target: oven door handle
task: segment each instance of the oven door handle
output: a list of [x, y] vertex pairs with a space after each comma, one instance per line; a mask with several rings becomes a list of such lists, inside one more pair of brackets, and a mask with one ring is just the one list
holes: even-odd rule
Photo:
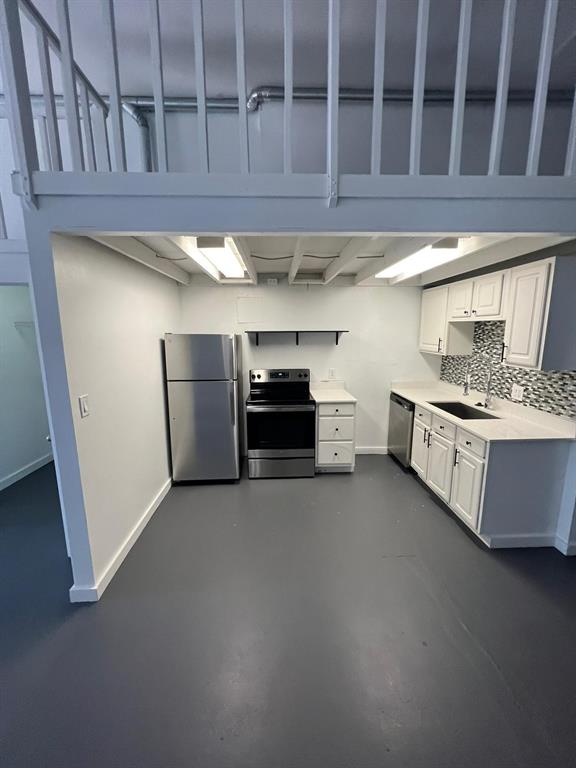
[[315, 403], [300, 405], [257, 405], [249, 404], [245, 407], [248, 413], [267, 413], [290, 412], [311, 412], [315, 410]]

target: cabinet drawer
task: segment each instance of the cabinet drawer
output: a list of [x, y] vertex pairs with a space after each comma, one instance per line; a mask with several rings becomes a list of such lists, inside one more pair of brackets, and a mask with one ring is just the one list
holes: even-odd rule
[[481, 439], [459, 428], [457, 431], [457, 443], [462, 446], [479, 457], [484, 458], [486, 454], [486, 443]]
[[428, 411], [417, 406], [415, 408], [415, 418], [423, 422], [426, 426], [430, 426], [432, 421], [432, 414]]
[[354, 457], [354, 444], [351, 442], [321, 442], [318, 446], [317, 462], [321, 465], [334, 464], [349, 465], [353, 463]]
[[353, 440], [354, 436], [354, 418], [350, 417], [321, 417], [318, 422], [318, 438], [322, 441], [331, 440], [342, 441]]
[[318, 412], [320, 416], [354, 416], [355, 403], [322, 403], [318, 405]]
[[435, 415], [434, 414], [432, 421], [432, 428], [439, 434], [449, 439], [455, 440], [456, 435], [456, 426], [452, 423], [445, 420]]

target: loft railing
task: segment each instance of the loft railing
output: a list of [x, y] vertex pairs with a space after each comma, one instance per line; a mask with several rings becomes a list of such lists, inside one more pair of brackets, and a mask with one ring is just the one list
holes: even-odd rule
[[[51, 29], [29, 0], [0, 0], [0, 24], [5, 86], [10, 106], [13, 137], [20, 172], [22, 193], [31, 198], [34, 193], [32, 178], [40, 167], [27, 74], [27, 57], [22, 38], [21, 15], [31, 22], [36, 32], [37, 54], [40, 66], [44, 112], [39, 131], [45, 171], [63, 172], [62, 134], [59, 129], [57, 112], [62, 102], [67, 125], [66, 146], [73, 172], [127, 172], [124, 114], [138, 115], [138, 102], [154, 112], [154, 169], [163, 174], [169, 170], [166, 112], [174, 107], [165, 96], [161, 0], [148, 0], [150, 18], [151, 100], [127, 100], [121, 95], [114, 1], [101, 0], [104, 41], [102, 60], [108, 68], [108, 95], [102, 96], [76, 62], [68, 0], [57, 0], [58, 35]], [[387, 21], [390, 0], [376, 0], [375, 40], [372, 90], [352, 93], [340, 88], [341, 0], [328, 0], [328, 50], [326, 90], [300, 89], [294, 85], [294, 0], [283, 0], [283, 86], [247, 92], [244, 0], [233, 0], [234, 10], [237, 99], [228, 100], [228, 106], [236, 110], [240, 176], [249, 180], [255, 177], [250, 155], [249, 115], [263, 100], [283, 99], [282, 177], [293, 176], [293, 112], [296, 99], [326, 97], [325, 181], [329, 204], [337, 201], [342, 174], [339, 167], [339, 106], [346, 99], [368, 101], [372, 108], [369, 173], [365, 179], [382, 177], [382, 128], [389, 96], [385, 88], [385, 64], [388, 44]], [[545, 0], [535, 89], [531, 97], [532, 110], [525, 177], [538, 176], [547, 103], [550, 96], [550, 74], [560, 0]], [[516, 0], [502, 0], [502, 23], [487, 176], [500, 175], [507, 107], [514, 97], [509, 87], [516, 15], [522, 10]], [[452, 115], [447, 176], [461, 177], [465, 106], [469, 98], [467, 79], [472, 23], [473, 0], [460, 0], [459, 27], [454, 88], [450, 96]], [[413, 85], [409, 97], [411, 104], [408, 177], [421, 177], [424, 103], [432, 97], [425, 90], [429, 30], [430, 0], [418, 0]], [[205, 35], [202, 0], [191, 0], [190, 10], [193, 33], [195, 97], [177, 102], [194, 108], [197, 115], [197, 159], [200, 176], [211, 176], [208, 113], [211, 102], [206, 90]], [[576, 175], [576, 98], [570, 93], [572, 104], [570, 126], [565, 153], [564, 176]], [[50, 51], [58, 59], [63, 94], [55, 96]], [[361, 174], [349, 176], [349, 186], [361, 197]], [[376, 196], [374, 185], [367, 185], [368, 196]]]

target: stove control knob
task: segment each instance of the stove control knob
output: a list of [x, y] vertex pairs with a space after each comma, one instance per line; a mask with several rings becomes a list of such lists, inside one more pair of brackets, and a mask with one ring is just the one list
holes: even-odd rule
[[252, 378], [253, 381], [256, 377], [255, 374], [252, 374], [251, 378]]
[[261, 377], [261, 375], [259, 374], [257, 374], [257, 378], [260, 379]]

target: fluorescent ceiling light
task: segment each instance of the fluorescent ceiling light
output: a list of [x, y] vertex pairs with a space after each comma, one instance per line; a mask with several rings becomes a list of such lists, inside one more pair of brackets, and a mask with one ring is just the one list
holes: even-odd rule
[[229, 237], [224, 238], [220, 237], [196, 237], [196, 250], [190, 254], [202, 267], [202, 261], [206, 260], [210, 263], [226, 278], [243, 278], [245, 275], [245, 267], [233, 239]]
[[396, 278], [403, 280], [459, 258], [462, 254], [456, 239], [456, 245], [452, 247], [442, 247], [442, 243], [437, 246], [427, 246], [376, 274], [375, 278]]

